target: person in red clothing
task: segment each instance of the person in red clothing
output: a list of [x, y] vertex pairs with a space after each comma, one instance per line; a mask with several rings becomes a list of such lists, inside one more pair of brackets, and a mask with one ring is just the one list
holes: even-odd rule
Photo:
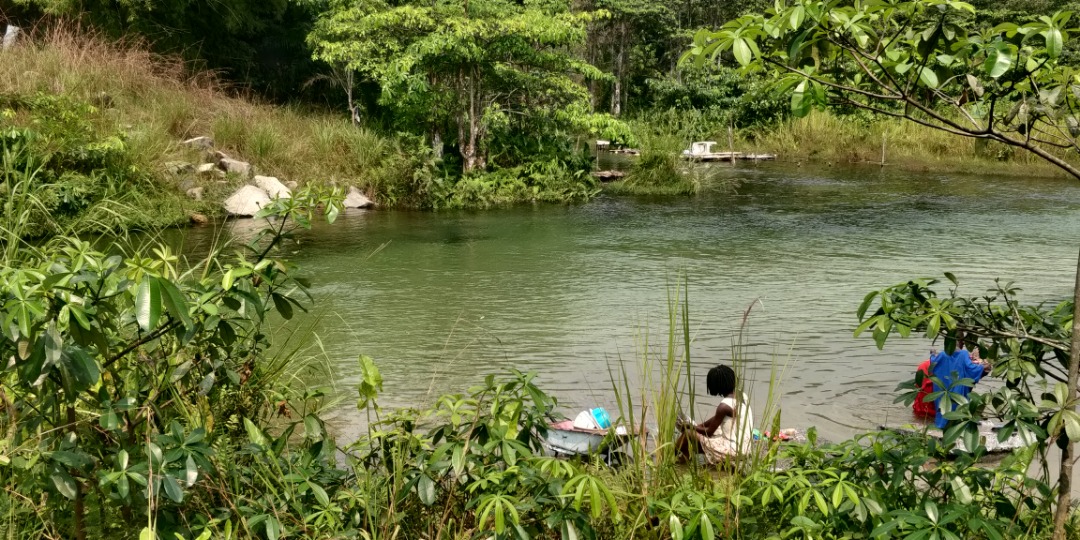
[[[936, 416], [935, 404], [935, 400], [924, 401], [927, 395], [933, 393], [934, 387], [930, 372], [931, 359], [929, 358], [920, 364], [917, 370], [916, 381], [922, 380], [917, 397], [912, 405], [914, 417], [922, 419], [932, 419]], [[935, 357], [936, 351], [931, 351], [931, 358]]]

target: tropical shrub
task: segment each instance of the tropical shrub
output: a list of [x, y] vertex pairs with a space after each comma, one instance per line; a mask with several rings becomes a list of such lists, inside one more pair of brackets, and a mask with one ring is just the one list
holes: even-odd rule
[[[221, 501], [240, 495], [218, 471], [231, 462], [242, 434], [254, 435], [279, 409], [270, 398], [274, 374], [282, 367], [266, 360], [265, 320], [273, 312], [288, 320], [302, 305], [303, 284], [292, 277], [288, 263], [271, 256], [292, 227], [309, 225], [318, 205], [332, 221], [340, 206], [337, 197], [305, 191], [265, 208], [259, 217], [276, 218], [246, 249], [228, 260], [216, 252], [193, 267], [184, 267], [179, 257], [166, 246], [103, 251], [95, 243], [72, 236], [56, 236], [40, 245], [27, 244], [17, 229], [3, 235], [4, 258], [0, 273], [0, 357], [8, 360], [0, 378], [3, 406], [0, 428], [6, 436], [0, 444], [0, 477], [7, 488], [0, 499], [4, 509], [28, 523], [23, 533], [53, 537], [136, 536], [138, 523], [147, 535], [195, 534], [217, 520], [250, 532], [261, 522], [268, 535], [281, 513], [275, 508], [259, 522], [245, 510], [253, 505], [221, 505]], [[300, 420], [310, 441], [322, 440], [319, 420], [305, 416]]]

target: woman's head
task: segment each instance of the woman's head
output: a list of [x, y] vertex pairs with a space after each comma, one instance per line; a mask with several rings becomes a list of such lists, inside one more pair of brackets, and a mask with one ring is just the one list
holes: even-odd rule
[[706, 381], [708, 393], [714, 396], [726, 396], [731, 394], [735, 391], [736, 379], [733, 369], [725, 365], [719, 365], [709, 370]]

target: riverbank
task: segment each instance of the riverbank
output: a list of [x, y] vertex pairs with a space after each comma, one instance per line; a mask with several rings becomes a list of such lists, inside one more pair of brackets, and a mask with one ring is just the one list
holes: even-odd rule
[[[267, 104], [224, 85], [207, 73], [192, 73], [179, 60], [153, 55], [137, 46], [111, 44], [96, 36], [58, 29], [6, 50], [0, 68], [0, 95], [6, 112], [0, 122], [5, 128], [21, 130], [31, 154], [64, 155], [83, 160], [80, 180], [74, 180], [59, 168], [45, 180], [52, 188], [34, 195], [43, 203], [36, 217], [59, 220], [57, 227], [104, 229], [150, 229], [186, 223], [192, 215], [221, 216], [223, 200], [248, 180], [244, 177], [194, 168], [207, 160], [206, 149], [182, 144], [187, 139], [203, 136], [213, 139], [213, 150], [250, 163], [257, 174], [272, 176], [291, 186], [355, 186], [383, 207], [499, 207], [520, 202], [586, 200], [596, 191], [592, 178], [560, 165], [500, 171], [453, 181], [444, 180], [426, 143], [418, 139], [384, 134], [331, 112]], [[733, 142], [736, 150], [776, 153], [781, 161], [799, 164], [881, 163], [883, 145], [885, 168], [920, 172], [1060, 176], [1055, 168], [1025, 153], [964, 139], [898, 120], [839, 116], [821, 112], [759, 131], [737, 131]], [[707, 168], [687, 172], [677, 156], [694, 136], [638, 121], [634, 126], [644, 150], [627, 180], [607, 185], [608, 193], [687, 196], [708, 188], [731, 188]], [[725, 130], [718, 130], [712, 138], [726, 140]], [[522, 174], [539, 182], [522, 181]]]

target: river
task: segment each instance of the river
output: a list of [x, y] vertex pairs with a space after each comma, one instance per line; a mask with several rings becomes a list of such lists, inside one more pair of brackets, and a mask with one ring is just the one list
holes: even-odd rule
[[[866, 292], [909, 279], [952, 272], [961, 280], [962, 293], [977, 294], [992, 286], [994, 278], [1016, 281], [1027, 301], [1060, 300], [1070, 294], [1080, 240], [1080, 183], [1068, 179], [970, 176], [907, 172], [875, 167], [797, 167], [790, 164], [746, 164], [719, 169], [719, 174], [742, 181], [734, 193], [710, 189], [693, 198], [641, 198], [601, 196], [589, 203], [571, 206], [541, 206], [472, 212], [354, 211], [302, 234], [290, 257], [313, 282], [318, 334], [335, 390], [344, 400], [329, 420], [343, 439], [353, 438], [363, 421], [353, 406], [360, 353], [375, 358], [385, 379], [382, 406], [428, 405], [442, 392], [462, 392], [488, 374], [512, 368], [539, 371], [539, 384], [558, 398], [565, 415], [596, 404], [615, 410], [610, 372], [620, 361], [636, 374], [646, 337], [655, 356], [667, 341], [669, 293], [685, 279], [688, 289], [693, 370], [702, 391], [707, 368], [729, 359], [743, 312], [751, 305], [746, 379], [755, 410], [764, 411], [773, 364], [782, 367], [779, 404], [784, 427], [816, 426], [822, 435], [835, 440], [879, 424], [909, 422], [909, 410], [893, 402], [896, 383], [908, 379], [932, 346], [926, 339], [892, 337], [881, 352], [867, 335], [854, 339], [855, 311]], [[209, 240], [217, 231], [210, 227], [187, 231], [189, 250]], [[714, 405], [715, 399], [700, 396], [698, 418]]]

